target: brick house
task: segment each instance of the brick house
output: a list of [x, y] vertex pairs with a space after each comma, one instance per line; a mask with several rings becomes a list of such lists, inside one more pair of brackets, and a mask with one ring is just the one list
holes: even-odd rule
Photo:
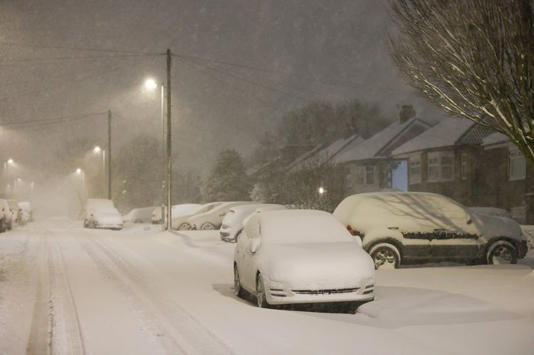
[[393, 156], [398, 159], [405, 159], [408, 163], [408, 185], [410, 191], [434, 192], [448, 196], [467, 206], [499, 207], [510, 211], [515, 219], [522, 223], [534, 223], [534, 181], [534, 171], [528, 167], [522, 154], [503, 135], [494, 133], [489, 129], [475, 124], [469, 120], [448, 118], [393, 151]]
[[398, 120], [368, 139], [348, 145], [330, 159], [333, 164], [345, 167], [346, 175], [346, 189], [348, 194], [377, 191], [383, 189], [392, 188], [407, 190], [407, 163], [403, 160], [398, 160], [391, 157], [391, 152], [399, 146], [412, 139], [431, 127], [429, 123], [416, 118]]

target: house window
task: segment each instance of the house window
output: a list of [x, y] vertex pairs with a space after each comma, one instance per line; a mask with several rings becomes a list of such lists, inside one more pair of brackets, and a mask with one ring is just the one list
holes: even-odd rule
[[524, 155], [520, 152], [518, 148], [512, 145], [509, 149], [509, 180], [513, 181], [514, 180], [521, 180], [525, 179], [526, 175], [526, 161]]
[[375, 182], [375, 170], [374, 166], [358, 166], [351, 168], [351, 172], [354, 176], [355, 178], [356, 184], [361, 185], [370, 184], [374, 184]]
[[409, 183], [412, 184], [420, 183], [421, 181], [421, 157], [418, 153], [418, 155], [411, 156], [409, 159]]
[[366, 171], [366, 184], [371, 185], [375, 183], [375, 171], [374, 166], [367, 166], [365, 167]]
[[453, 180], [454, 176], [454, 152], [450, 151], [443, 151], [441, 152], [430, 152], [427, 154], [428, 164], [427, 170], [428, 176], [428, 181], [434, 182], [445, 181]]
[[462, 181], [463, 180], [467, 180], [469, 177], [471, 170], [471, 164], [470, 157], [468, 153], [461, 153], [460, 159], [461, 161], [461, 169], [460, 173]]

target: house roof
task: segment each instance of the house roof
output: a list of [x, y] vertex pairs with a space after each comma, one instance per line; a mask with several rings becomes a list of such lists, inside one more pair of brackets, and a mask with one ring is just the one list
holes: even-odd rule
[[360, 142], [364, 140], [358, 135], [353, 135], [348, 138], [341, 138], [335, 141], [331, 144], [325, 147], [311, 150], [295, 160], [293, 163], [288, 166], [288, 171], [294, 171], [302, 169], [307, 167], [311, 167], [321, 165], [331, 160], [341, 151], [346, 147], [351, 144], [355, 142]]
[[501, 144], [506, 143], [510, 140], [507, 136], [500, 133], [493, 133], [483, 139], [482, 145], [485, 147], [493, 145]]
[[421, 130], [425, 130], [429, 128], [430, 124], [416, 118], [413, 118], [404, 122], [396, 121], [391, 124], [387, 127], [370, 138], [356, 145], [351, 145], [338, 154], [334, 159], [335, 163], [345, 163], [351, 161], [363, 160], [380, 157], [385, 157], [389, 155], [389, 151], [394, 147], [394, 143], [398, 141], [405, 133], [409, 132], [411, 128], [417, 128]]
[[395, 149], [392, 154], [396, 155], [442, 147], [447, 147], [456, 145], [462, 138], [465, 138], [469, 130], [475, 126], [475, 123], [466, 119], [446, 118], [426, 131]]

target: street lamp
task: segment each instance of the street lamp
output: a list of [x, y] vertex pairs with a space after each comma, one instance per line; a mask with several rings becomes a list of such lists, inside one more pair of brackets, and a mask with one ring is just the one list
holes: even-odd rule
[[101, 152], [101, 150], [100, 146], [95, 146], [93, 150], [94, 153], [97, 154]]
[[14, 160], [11, 158], [7, 160], [7, 162], [9, 165], [13, 165], [14, 164]]
[[324, 195], [322, 194], [326, 193], [326, 189], [322, 186], [321, 185], [318, 189], [319, 196], [320, 195]]
[[81, 175], [83, 171], [82, 170], [81, 168], [77, 168], [76, 170], [76, 174]]
[[[162, 228], [165, 224], [165, 221], [168, 221], [167, 225], [167, 229], [170, 229], [171, 223], [171, 217], [172, 209], [169, 202], [167, 216], [165, 216], [165, 201], [168, 194], [167, 189], [168, 184], [166, 184], [164, 179], [163, 184], [162, 193], [161, 220]], [[162, 83], [160, 86], [161, 90], [160, 91], [161, 95], [160, 99], [161, 107], [162, 138], [162, 144], [163, 142], [162, 151], [162, 156], [165, 156], [166, 133], [165, 126], [165, 87]], [[157, 89], [158, 85], [156, 81], [152, 78], [147, 78], [144, 83], [145, 89], [149, 91], [153, 91]], [[168, 163], [165, 159], [163, 167], [165, 167]], [[170, 176], [166, 177], [170, 180]]]

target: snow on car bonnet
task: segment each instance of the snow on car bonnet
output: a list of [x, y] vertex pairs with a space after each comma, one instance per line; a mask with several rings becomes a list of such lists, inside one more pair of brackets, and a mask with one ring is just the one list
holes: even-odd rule
[[269, 211], [259, 215], [260, 221], [260, 232], [263, 240], [269, 243], [317, 243], [340, 242], [350, 242], [352, 238], [346, 229], [329, 213], [321, 211], [309, 210], [281, 210], [279, 211]]

